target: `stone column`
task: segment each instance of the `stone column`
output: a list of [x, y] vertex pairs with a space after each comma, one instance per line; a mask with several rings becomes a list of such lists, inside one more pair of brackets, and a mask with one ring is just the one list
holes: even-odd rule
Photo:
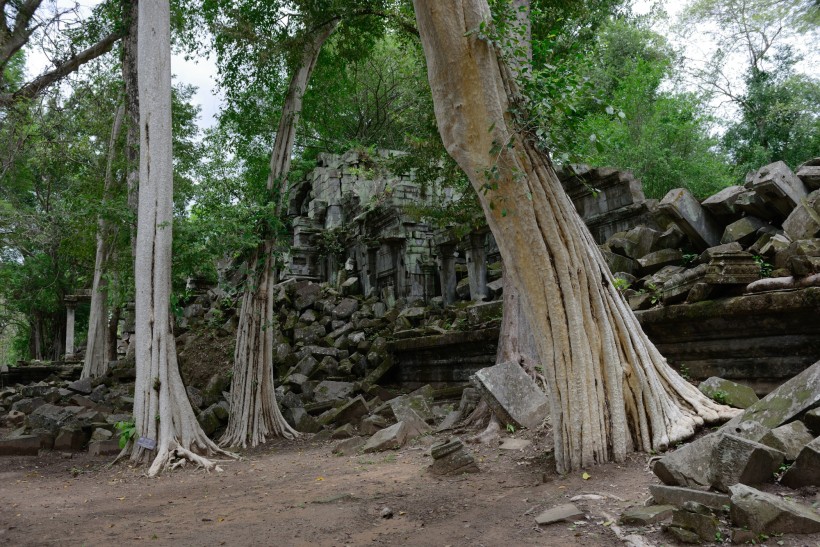
[[75, 316], [76, 302], [71, 301], [67, 301], [66, 304], [67, 315], [66, 324], [66, 331], [65, 354], [68, 355], [74, 355]]
[[481, 301], [487, 299], [487, 276], [485, 243], [486, 233], [472, 233], [470, 236], [470, 244], [466, 254], [467, 265], [471, 299], [477, 301]]
[[453, 304], [456, 300], [456, 291], [457, 281], [455, 265], [456, 265], [455, 249], [455, 245], [451, 244], [443, 244], [438, 247], [439, 273], [443, 300], [445, 304]]

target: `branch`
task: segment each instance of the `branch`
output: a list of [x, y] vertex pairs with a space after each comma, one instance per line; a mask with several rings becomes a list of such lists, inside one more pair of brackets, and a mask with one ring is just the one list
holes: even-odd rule
[[41, 75], [15, 92], [0, 95], [0, 108], [9, 106], [22, 99], [34, 97], [44, 89], [75, 71], [82, 65], [110, 51], [115, 43], [120, 39], [120, 33], [112, 33], [99, 42], [58, 65], [52, 70]]

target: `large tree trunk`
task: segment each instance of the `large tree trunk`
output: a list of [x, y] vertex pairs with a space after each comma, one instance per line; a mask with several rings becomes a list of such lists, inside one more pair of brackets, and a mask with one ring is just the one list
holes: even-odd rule
[[126, 28], [122, 44], [122, 74], [124, 85], [124, 97], [126, 109], [126, 135], [125, 152], [126, 174], [127, 202], [135, 222], [131, 224], [131, 250], [134, 257], [136, 252], [136, 230], [137, 202], [139, 182], [139, 133], [140, 129], [139, 120], [139, 103], [137, 57], [137, 38], [139, 17], [137, 0], [123, 0], [122, 8], [124, 24]]
[[[273, 308], [273, 289], [277, 281], [275, 264], [276, 238], [275, 230], [267, 228], [264, 243], [259, 245], [247, 266], [248, 272], [240, 311], [235, 350], [231, 394], [231, 408], [228, 426], [220, 442], [224, 446], [257, 446], [271, 436], [292, 438], [299, 434], [283, 419], [275, 398], [272, 357], [276, 319]], [[324, 42], [338, 26], [338, 20], [334, 20], [321, 28], [306, 40], [300, 63], [292, 76], [284, 103], [272, 151], [267, 188], [271, 199], [277, 200], [276, 214], [280, 216], [287, 190], [287, 182], [297, 122], [302, 106], [302, 98]]]
[[[81, 378], [100, 377], [106, 372], [109, 359], [108, 349], [110, 344], [108, 318], [108, 280], [104, 275], [109, 263], [114, 245], [113, 239], [115, 232], [110, 222], [102, 213], [98, 219], [95, 266], [92, 291], [86, 352]], [[113, 160], [122, 125], [125, 110], [124, 106], [119, 106], [116, 112], [109, 143], [102, 200], [103, 210], [109, 202], [113, 181]]]
[[[500, 249], [511, 282], [517, 286], [526, 299], [525, 311], [532, 327], [538, 355], [549, 385], [557, 468], [564, 472], [608, 460], [622, 461], [630, 449], [658, 450], [692, 435], [701, 423], [729, 417], [733, 410], [712, 402], [679, 376], [666, 363], [614, 287], [612, 277], [592, 237], [560, 185], [548, 157], [540, 151], [516, 121], [512, 110], [521, 111], [513, 76], [490, 43], [475, 32], [483, 22], [492, 22], [487, 0], [413, 0], [427, 64], [437, 120], [444, 145], [471, 180]], [[481, 191], [487, 182], [495, 185], [486, 194]]]
[[222, 452], [203, 432], [194, 414], [178, 369], [176, 349], [170, 317], [172, 228], [173, 224], [173, 174], [171, 106], [170, 33], [170, 4], [161, 0], [142, 0], [139, 4], [138, 61], [140, 107], [140, 179], [135, 271], [136, 297], [136, 376], [134, 411], [136, 435], [131, 451], [131, 459], [138, 463], [156, 454], [148, 474], [155, 475], [178, 458], [186, 458], [208, 467], [214, 464], [194, 454], [191, 449], [208, 454]]

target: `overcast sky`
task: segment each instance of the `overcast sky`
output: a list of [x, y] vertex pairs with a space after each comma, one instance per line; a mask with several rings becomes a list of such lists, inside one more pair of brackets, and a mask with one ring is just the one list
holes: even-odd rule
[[[215, 59], [209, 58], [187, 60], [181, 55], [173, 55], [172, 60], [172, 71], [176, 82], [190, 84], [198, 88], [192, 100], [201, 107], [200, 127], [205, 128], [215, 125], [215, 117], [220, 107], [221, 97], [216, 88], [216, 72]], [[684, 41], [669, 36], [668, 29], [660, 22], [655, 30], [668, 36], [673, 43], [684, 48], [686, 57], [694, 62], [708, 58], [714, 49], [714, 43], [703, 33], [695, 33], [688, 35]], [[637, 14], [646, 14], [655, 3], [660, 3], [668, 13], [670, 22], [678, 15], [686, 2], [671, 0], [635, 0], [632, 10]], [[50, 66], [46, 58], [33, 47], [28, 52], [28, 66], [29, 74], [32, 78]], [[807, 53], [807, 58], [800, 68], [805, 72], [817, 73], [815, 66], [820, 53], [801, 43], [803, 51]], [[82, 15], [87, 15], [89, 9], [100, 2], [98, 0], [77, 0], [83, 11]], [[74, 5], [74, 1], [64, 0], [56, 0], [58, 5]], [[735, 73], [738, 78], [745, 67], [738, 63]]]

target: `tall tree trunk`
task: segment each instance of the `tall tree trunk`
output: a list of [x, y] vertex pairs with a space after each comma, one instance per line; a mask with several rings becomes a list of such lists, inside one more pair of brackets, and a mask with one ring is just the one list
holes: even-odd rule
[[[193, 453], [192, 449], [206, 454], [223, 453], [204, 433], [196, 419], [178, 370], [177, 355], [170, 317], [172, 228], [173, 224], [173, 168], [172, 145], [170, 41], [170, 10], [168, 2], [161, 0], [142, 0], [139, 4], [138, 61], [140, 107], [140, 179], [135, 273], [136, 295], [136, 375], [134, 417], [137, 432], [131, 450], [131, 459], [136, 462], [147, 460], [155, 451], [156, 455], [147, 473], [152, 476], [171, 464], [175, 458], [185, 458], [210, 468], [213, 463]], [[145, 447], [154, 443], [156, 448]]]
[[[273, 309], [273, 287], [277, 280], [274, 259], [276, 241], [274, 233], [268, 233], [266, 241], [260, 245], [247, 265], [248, 273], [240, 311], [234, 359], [234, 369], [231, 393], [231, 410], [228, 426], [220, 444], [224, 446], [254, 446], [265, 441], [270, 436], [293, 438], [297, 434], [282, 417], [275, 398], [272, 356], [275, 319]], [[277, 200], [276, 214], [280, 216], [287, 190], [287, 182], [296, 127], [302, 104], [302, 98], [323, 45], [339, 24], [335, 19], [320, 29], [306, 41], [300, 64], [292, 76], [284, 103], [271, 157], [267, 188], [271, 198]]]
[[[612, 277], [594, 241], [559, 182], [547, 156], [540, 151], [514, 118], [517, 96], [513, 75], [490, 43], [475, 32], [481, 24], [492, 22], [487, 0], [413, 0], [426, 59], [438, 126], [446, 148], [471, 180], [500, 249], [510, 279], [526, 297], [525, 311], [533, 331], [538, 355], [549, 385], [557, 469], [564, 472], [608, 460], [622, 461], [630, 449], [658, 450], [692, 435], [703, 422], [730, 417], [735, 412], [706, 398], [693, 386], [677, 376], [643, 332], [638, 321], [615, 289]], [[490, 175], [499, 186], [485, 195], [480, 191]]]
[[[283, 419], [275, 398], [272, 357], [276, 319], [273, 308], [273, 290], [277, 279], [275, 265], [276, 238], [275, 231], [267, 229], [264, 243], [259, 245], [247, 266], [248, 273], [240, 310], [234, 359], [229, 422], [225, 433], [220, 442], [223, 446], [257, 446], [271, 436], [294, 437], [299, 434]], [[299, 65], [292, 76], [282, 110], [271, 157], [267, 187], [270, 197], [277, 200], [276, 214], [280, 217], [287, 190], [287, 182], [296, 127], [302, 106], [302, 98], [324, 42], [335, 31], [339, 21], [335, 19], [321, 28], [306, 40]]]
[[139, 179], [139, 141], [140, 137], [138, 77], [137, 62], [137, 40], [139, 16], [138, 4], [137, 0], [122, 0], [123, 19], [126, 29], [123, 39], [122, 50], [122, 74], [124, 85], [124, 97], [126, 109], [126, 138], [125, 149], [127, 202], [133, 218], [131, 226], [131, 246], [132, 256], [136, 255], [136, 225]]
[[[114, 245], [113, 239], [115, 230], [110, 221], [105, 218], [104, 214], [99, 214], [97, 227], [95, 268], [92, 289], [86, 352], [81, 378], [101, 377], [107, 370], [109, 340], [108, 309], [108, 279], [103, 275], [109, 264]], [[102, 201], [103, 211], [110, 202], [113, 183], [113, 161], [116, 149], [116, 143], [119, 139], [125, 110], [125, 106], [119, 106], [116, 111], [109, 143]]]
[[[502, 263], [502, 272], [504, 280], [503, 297], [503, 314], [496, 359], [496, 363], [513, 362], [519, 363], [526, 371], [543, 383], [543, 376], [537, 369], [537, 361], [535, 343], [529, 323], [526, 316], [518, 287], [506, 273], [506, 268]], [[530, 14], [530, 0], [512, 0], [510, 6], [512, 10], [510, 25], [513, 42], [507, 55], [511, 62], [511, 69], [516, 78], [527, 78], [531, 72], [521, 70], [522, 67], [530, 68], [532, 56]], [[516, 51], [524, 53], [516, 55]]]

